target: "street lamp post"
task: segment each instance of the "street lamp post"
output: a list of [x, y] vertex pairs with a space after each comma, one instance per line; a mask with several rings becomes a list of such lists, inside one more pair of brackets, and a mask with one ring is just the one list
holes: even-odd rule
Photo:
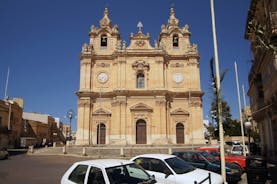
[[248, 137], [248, 148], [250, 152], [250, 136], [252, 124], [250, 121], [248, 121], [244, 123], [245, 127], [247, 131]]
[[73, 109], [69, 109], [71, 110], [68, 110], [67, 114], [67, 118], [68, 118], [70, 123], [69, 132], [69, 140], [71, 140], [72, 139], [71, 134], [71, 124], [72, 120], [74, 117], [74, 113]]

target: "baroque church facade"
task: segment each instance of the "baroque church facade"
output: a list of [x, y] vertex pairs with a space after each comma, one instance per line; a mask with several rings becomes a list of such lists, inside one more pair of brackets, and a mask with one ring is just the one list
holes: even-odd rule
[[112, 26], [107, 7], [105, 8], [103, 17], [100, 21], [100, 27], [95, 27], [93, 24], [89, 33], [89, 43], [83, 45], [80, 57], [80, 88], [77, 93], [78, 99], [78, 121], [76, 137], [76, 145], [95, 145], [99, 144], [114, 145], [128, 145], [145, 144], [149, 145], [174, 144], [204, 144], [204, 135], [202, 101], [203, 93], [200, 84], [199, 54], [197, 49], [197, 45], [190, 43], [190, 34], [188, 24], [181, 28], [177, 19], [173, 7], [170, 11], [170, 16], [167, 25], [162, 25], [158, 42], [156, 40], [153, 47], [150, 43], [150, 34], [143, 34], [141, 22], [138, 25], [138, 30], [136, 34], [131, 33], [129, 47], [126, 42], [121, 40], [119, 31], [117, 25]]

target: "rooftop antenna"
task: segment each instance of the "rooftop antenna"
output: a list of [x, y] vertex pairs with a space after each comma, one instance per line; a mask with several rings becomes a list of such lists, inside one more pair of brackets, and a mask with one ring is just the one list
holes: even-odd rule
[[6, 81], [5, 91], [4, 98], [7, 99], [8, 99], [7, 92], [8, 87], [9, 73], [9, 66], [8, 69]]

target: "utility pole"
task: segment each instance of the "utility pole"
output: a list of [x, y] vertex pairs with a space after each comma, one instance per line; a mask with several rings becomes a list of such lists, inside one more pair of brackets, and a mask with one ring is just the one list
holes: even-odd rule
[[212, 0], [210, 0], [211, 6], [212, 25], [213, 36], [214, 50], [215, 59], [216, 75], [216, 86], [218, 102], [218, 117], [219, 131], [220, 147], [220, 151], [221, 169], [221, 174], [224, 180], [225, 183], [226, 181], [226, 171], [225, 166], [224, 139], [224, 135], [222, 121], [222, 106], [220, 90], [220, 75], [218, 57], [217, 45], [216, 30], [215, 22], [214, 7], [214, 1]]

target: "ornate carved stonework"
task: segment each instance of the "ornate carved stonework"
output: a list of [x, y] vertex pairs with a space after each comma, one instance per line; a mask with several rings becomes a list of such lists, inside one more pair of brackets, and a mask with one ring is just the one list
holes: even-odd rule
[[146, 43], [142, 40], [138, 40], [134, 43], [139, 47], [143, 47], [145, 44]]
[[105, 68], [110, 67], [110, 64], [108, 63], [101, 62], [103, 63], [97, 63], [96, 66], [97, 67]]
[[199, 62], [196, 60], [188, 60], [187, 64], [188, 66], [192, 66], [196, 65], [199, 66]]
[[173, 63], [169, 65], [171, 66], [169, 67], [176, 68], [184, 68], [184, 64], [182, 63]]
[[132, 68], [137, 71], [142, 71], [147, 70], [148, 71], [150, 67], [150, 65], [144, 61], [136, 61], [133, 65], [132, 63]]

